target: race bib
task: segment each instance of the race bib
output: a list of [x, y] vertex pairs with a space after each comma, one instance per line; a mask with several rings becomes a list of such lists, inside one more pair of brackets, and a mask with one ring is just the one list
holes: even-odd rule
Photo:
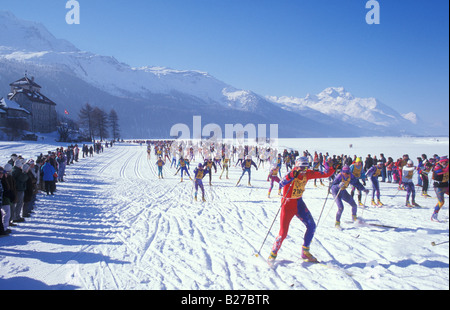
[[292, 186], [293, 188], [291, 196], [292, 199], [296, 199], [302, 197], [303, 193], [304, 193], [306, 184], [308, 180], [305, 178], [300, 179], [296, 178], [293, 182], [295, 183]]

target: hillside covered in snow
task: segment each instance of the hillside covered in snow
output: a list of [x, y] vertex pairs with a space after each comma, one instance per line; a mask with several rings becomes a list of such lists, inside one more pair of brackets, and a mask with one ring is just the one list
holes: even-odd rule
[[43, 87], [42, 91], [57, 104], [57, 109], [61, 112], [67, 109], [73, 117], [86, 102], [108, 110], [113, 108], [118, 112], [124, 137], [168, 137], [171, 127], [179, 122], [190, 126], [194, 115], [201, 115], [205, 123], [215, 123], [222, 127], [226, 124], [278, 124], [280, 137], [335, 137], [389, 135], [425, 135], [436, 132], [429, 129], [426, 124], [417, 124], [417, 118], [409, 114], [405, 117], [373, 98], [355, 98], [341, 88], [328, 88], [320, 94], [301, 99], [295, 98], [263, 96], [248, 90], [241, 90], [215, 78], [208, 73], [192, 70], [179, 70], [156, 66], [131, 67], [110, 56], [103, 56], [80, 50], [65, 40], [55, 38], [42, 24], [18, 19], [10, 12], [0, 11], [0, 96], [6, 97], [9, 91], [9, 84], [23, 76], [26, 71]]

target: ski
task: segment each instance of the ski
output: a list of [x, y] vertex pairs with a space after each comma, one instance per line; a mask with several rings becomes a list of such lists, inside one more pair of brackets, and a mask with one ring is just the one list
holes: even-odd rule
[[394, 229], [398, 229], [398, 227], [391, 226], [382, 224], [372, 223], [364, 223], [367, 225], [376, 227], [389, 228]]
[[274, 260], [265, 259], [259, 254], [261, 253], [255, 253], [254, 256], [261, 259], [263, 261], [270, 267], [268, 268], [275, 269], [276, 261]]
[[[347, 222], [350, 223], [355, 224], [355, 226], [368, 226], [384, 228], [397, 229], [398, 229], [398, 227], [387, 225], [376, 223], [370, 223], [363, 221], [359, 220], [359, 221], [355, 223], [356, 222]], [[359, 238], [359, 235], [358, 236]]]
[[431, 220], [432, 222], [441, 223], [446, 223], [449, 221], [444, 219], [443, 220], [435, 219], [434, 219], [432, 216]]
[[331, 269], [335, 270], [340, 271], [351, 277], [353, 276], [353, 274], [345, 269], [338, 266], [332, 264], [319, 261], [312, 261], [305, 259], [303, 259], [303, 263], [308, 264], [308, 263], [311, 264], [321, 266], [325, 268]]

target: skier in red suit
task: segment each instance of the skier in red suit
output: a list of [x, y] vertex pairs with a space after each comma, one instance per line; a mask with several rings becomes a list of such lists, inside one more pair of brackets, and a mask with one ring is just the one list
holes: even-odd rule
[[274, 261], [281, 246], [283, 241], [287, 236], [290, 223], [293, 217], [296, 216], [304, 223], [307, 229], [305, 233], [301, 256], [304, 260], [317, 263], [317, 259], [309, 252], [309, 247], [315, 233], [316, 225], [313, 218], [302, 197], [308, 180], [313, 179], [330, 177], [335, 171], [331, 166], [330, 168], [326, 162], [325, 166], [326, 172], [308, 170], [309, 163], [307, 157], [302, 157], [296, 160], [294, 169], [285, 176], [280, 184], [283, 186], [283, 195], [280, 220], [281, 222], [279, 234], [276, 239], [269, 257], [269, 261]]

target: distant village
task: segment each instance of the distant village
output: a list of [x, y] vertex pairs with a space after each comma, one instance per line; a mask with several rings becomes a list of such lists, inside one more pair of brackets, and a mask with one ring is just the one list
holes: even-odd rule
[[28, 77], [26, 73], [24, 77], [10, 84], [10, 93], [5, 97], [0, 96], [0, 128], [4, 136], [15, 138], [25, 132], [38, 133], [50, 133], [57, 130], [57, 120], [56, 103], [41, 93], [42, 87], [35, 82], [33, 77]]

